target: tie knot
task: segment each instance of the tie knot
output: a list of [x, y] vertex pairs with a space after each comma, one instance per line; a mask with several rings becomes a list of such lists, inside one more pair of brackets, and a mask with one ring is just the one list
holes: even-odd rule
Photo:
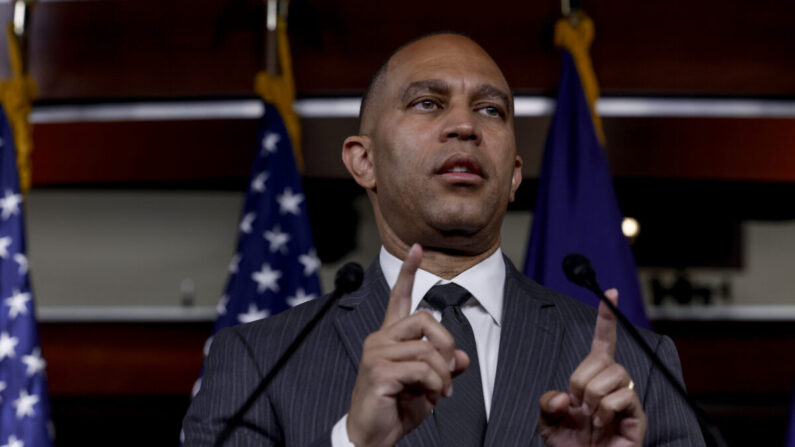
[[452, 306], [461, 306], [471, 295], [466, 289], [454, 283], [449, 283], [447, 284], [433, 286], [426, 294], [424, 298], [429, 304], [438, 310], [442, 311], [446, 308]]

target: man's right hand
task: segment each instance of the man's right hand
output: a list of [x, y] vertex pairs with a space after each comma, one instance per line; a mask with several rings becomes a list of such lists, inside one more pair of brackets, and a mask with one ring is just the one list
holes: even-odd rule
[[382, 326], [379, 330], [370, 334], [364, 341], [362, 357], [349, 411], [346, 426], [349, 439], [358, 447], [373, 446], [393, 446], [423, 421], [441, 398], [452, 394], [452, 378], [465, 370], [470, 362], [465, 352], [455, 349], [454, 339], [446, 329], [427, 312], [417, 312], [411, 316], [411, 294], [415, 275], [422, 258], [422, 248], [416, 243], [410, 249], [392, 291]]

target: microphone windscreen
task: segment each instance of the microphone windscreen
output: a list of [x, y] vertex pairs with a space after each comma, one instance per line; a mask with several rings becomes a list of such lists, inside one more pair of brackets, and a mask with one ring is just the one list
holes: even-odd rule
[[564, 259], [562, 265], [564, 272], [569, 280], [580, 286], [587, 286], [590, 279], [595, 278], [595, 274], [590, 261], [584, 255], [577, 253], [570, 253]]
[[338, 270], [335, 279], [335, 288], [345, 293], [349, 293], [358, 289], [363, 281], [364, 271], [361, 265], [355, 262], [351, 262], [346, 264]]

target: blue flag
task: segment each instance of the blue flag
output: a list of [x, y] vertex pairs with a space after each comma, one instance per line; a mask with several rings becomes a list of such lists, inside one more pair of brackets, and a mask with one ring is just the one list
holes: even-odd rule
[[596, 129], [574, 58], [564, 49], [562, 56], [562, 71], [555, 112], [547, 138], [539, 180], [539, 188], [524, 273], [541, 284], [594, 306], [598, 306], [598, 299], [589, 291], [570, 282], [561, 268], [564, 257], [571, 252], [581, 253], [592, 261], [600, 285], [604, 288], [616, 287], [619, 291], [619, 309], [636, 325], [650, 327], [645, 311], [633, 256], [628, 241], [621, 231], [622, 217], [613, 188], [607, 160]]
[[0, 150], [1, 154], [0, 179], [0, 296], [2, 302], [0, 306], [0, 445], [33, 447], [52, 446], [49, 428], [50, 412], [45, 369], [46, 363], [42, 357], [26, 257], [22, 197], [20, 189], [14, 140], [5, 112], [0, 106]]
[[[217, 306], [218, 316], [214, 326], [213, 335], [222, 328], [265, 318], [317, 297], [322, 293], [318, 273], [320, 262], [313, 245], [305, 198], [291, 143], [283, 121], [277, 109], [269, 103], [264, 103], [264, 112], [257, 135], [258, 149], [254, 162], [240, 222], [237, 250], [229, 266], [229, 277], [225, 292]], [[198, 380], [192, 394], [198, 393], [200, 385]], [[205, 356], [209, 350], [212, 336], [205, 347]]]

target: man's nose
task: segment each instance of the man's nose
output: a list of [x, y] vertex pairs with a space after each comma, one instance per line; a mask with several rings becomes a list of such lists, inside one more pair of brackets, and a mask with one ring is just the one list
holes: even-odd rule
[[481, 134], [479, 127], [476, 122], [476, 118], [472, 114], [476, 112], [463, 108], [449, 110], [442, 132], [441, 137], [442, 141], [446, 141], [452, 139], [465, 140], [469, 140], [480, 144]]

